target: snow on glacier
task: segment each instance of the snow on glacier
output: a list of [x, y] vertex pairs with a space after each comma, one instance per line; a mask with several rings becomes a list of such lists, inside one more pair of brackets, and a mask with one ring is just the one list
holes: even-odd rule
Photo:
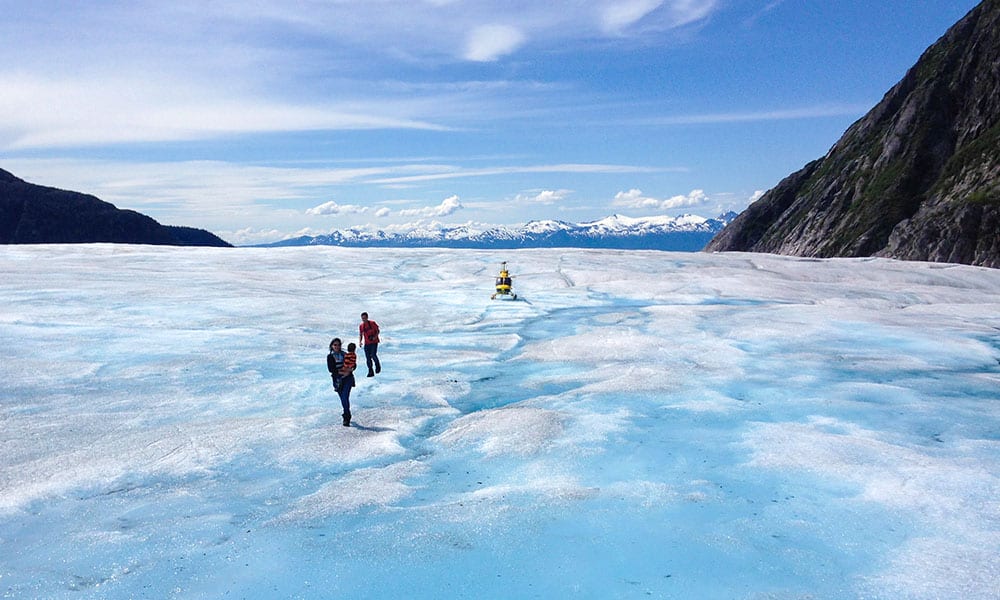
[[[0, 595], [15, 598], [327, 598], [695, 598], [997, 598], [1000, 588], [1000, 270], [871, 259], [814, 260], [762, 255], [544, 249], [512, 251], [347, 249], [334, 247], [210, 249], [102, 245], [0, 247]], [[332, 336], [356, 341], [359, 312], [367, 310], [383, 329], [382, 374], [360, 378], [352, 396], [355, 425], [344, 429], [325, 367], [325, 351]], [[500, 260], [509, 261], [522, 302], [489, 301]]]

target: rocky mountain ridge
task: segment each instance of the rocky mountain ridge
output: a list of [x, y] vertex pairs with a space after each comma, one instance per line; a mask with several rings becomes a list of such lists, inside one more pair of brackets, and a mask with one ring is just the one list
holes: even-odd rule
[[876, 256], [1000, 267], [1000, 0], [984, 0], [926, 51], [895, 87], [864, 117], [852, 125], [826, 155], [783, 180], [740, 215], [708, 244], [706, 251], [749, 251], [819, 257], [848, 256]]

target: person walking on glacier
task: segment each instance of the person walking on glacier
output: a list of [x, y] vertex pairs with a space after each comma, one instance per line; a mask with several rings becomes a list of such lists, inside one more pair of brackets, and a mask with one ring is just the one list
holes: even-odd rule
[[359, 343], [364, 349], [368, 370], [367, 377], [373, 377], [382, 370], [377, 354], [380, 330], [378, 325], [374, 320], [370, 320], [367, 312], [362, 312], [361, 317], [362, 322], [359, 327]]
[[343, 426], [348, 427], [351, 421], [350, 400], [351, 389], [355, 386], [355, 379], [353, 373], [357, 364], [356, 345], [350, 342], [346, 353], [341, 349], [342, 341], [338, 338], [334, 338], [330, 344], [330, 351], [327, 357], [327, 365], [333, 381], [333, 386], [339, 397], [343, 408]]
[[329, 346], [329, 352], [327, 356], [327, 366], [331, 376], [334, 389], [339, 393], [340, 387], [340, 371], [343, 365], [344, 357], [344, 353], [341, 347], [342, 342], [340, 338], [333, 338]]

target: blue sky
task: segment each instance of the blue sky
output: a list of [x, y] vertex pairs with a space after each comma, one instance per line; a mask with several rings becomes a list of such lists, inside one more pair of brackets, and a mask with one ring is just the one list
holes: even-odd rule
[[204, 227], [239, 245], [358, 226], [396, 231], [434, 223], [515, 224], [533, 219], [594, 220], [613, 213], [635, 216], [692, 213], [707, 216], [745, 208], [753, 197], [828, 150], [850, 124], [869, 110], [939, 36], [978, 3], [971, 0], [838, 0], [612, 0], [540, 2], [452, 0], [213, 1], [112, 1], [93, 3], [0, 0], [0, 167], [35, 183], [83, 191], [170, 224]]

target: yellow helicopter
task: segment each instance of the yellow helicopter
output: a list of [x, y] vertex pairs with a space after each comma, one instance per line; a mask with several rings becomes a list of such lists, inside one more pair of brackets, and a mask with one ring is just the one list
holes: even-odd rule
[[499, 274], [496, 279], [496, 290], [490, 299], [516, 300], [517, 296], [512, 287], [512, 282], [513, 276], [510, 275], [507, 266], [507, 262], [503, 260]]

